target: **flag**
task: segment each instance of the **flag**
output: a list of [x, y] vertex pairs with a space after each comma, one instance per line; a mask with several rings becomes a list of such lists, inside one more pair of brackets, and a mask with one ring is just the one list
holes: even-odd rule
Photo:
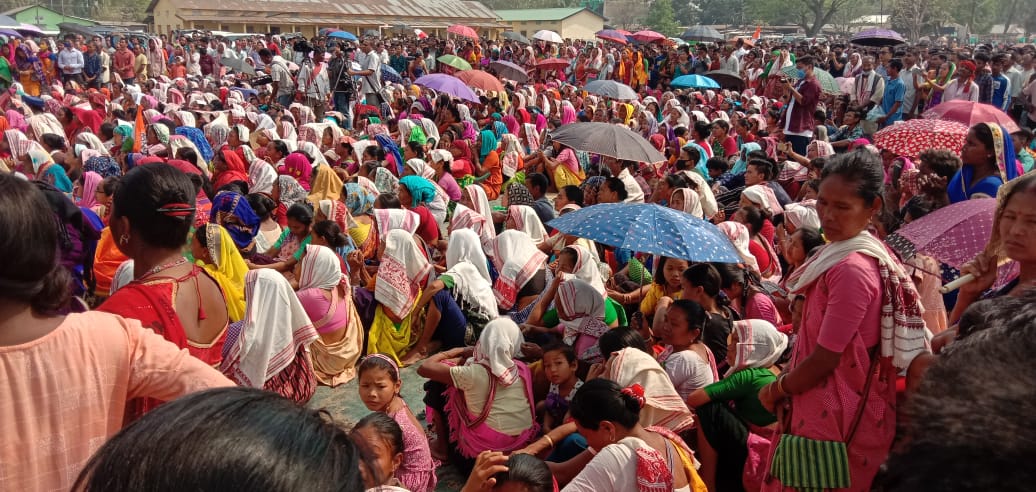
[[144, 108], [138, 104], [136, 117], [133, 130], [133, 152], [140, 152], [146, 138], [146, 128], [144, 120]]
[[756, 27], [756, 29], [752, 36], [753, 41], [754, 40], [758, 40], [761, 36], [761, 25]]

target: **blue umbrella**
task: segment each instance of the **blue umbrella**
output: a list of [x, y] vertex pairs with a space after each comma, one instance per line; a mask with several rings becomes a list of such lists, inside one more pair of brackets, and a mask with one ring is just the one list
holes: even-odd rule
[[695, 74], [693, 75], [684, 75], [676, 78], [671, 81], [670, 86], [676, 88], [692, 88], [715, 89], [720, 89], [721, 87], [719, 83], [708, 77]]
[[335, 31], [328, 34], [328, 38], [333, 38], [342, 39], [348, 41], [354, 41], [352, 42], [358, 41], [358, 38], [354, 35], [348, 32], [344, 31]]
[[566, 234], [593, 240], [607, 245], [639, 252], [699, 262], [741, 263], [741, 259], [726, 235], [713, 224], [685, 213], [654, 204], [617, 203], [595, 205], [571, 212], [549, 222], [548, 225]]
[[403, 80], [402, 76], [393, 68], [389, 65], [385, 64], [382, 64], [381, 69], [381, 79], [383, 82], [396, 83], [402, 84]]

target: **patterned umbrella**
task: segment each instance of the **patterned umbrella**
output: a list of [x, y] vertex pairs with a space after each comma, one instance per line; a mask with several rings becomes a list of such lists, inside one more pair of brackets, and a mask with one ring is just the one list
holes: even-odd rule
[[480, 70], [466, 70], [455, 74], [456, 78], [460, 79], [471, 87], [489, 91], [504, 92], [504, 87], [500, 80], [488, 73]]
[[972, 259], [985, 248], [991, 236], [996, 205], [996, 198], [986, 198], [962, 201], [939, 209], [902, 227], [896, 232], [890, 235], [887, 242], [891, 246], [905, 258], [920, 252], [957, 269]]
[[447, 32], [461, 36], [477, 40], [479, 37], [476, 31], [470, 27], [458, 24], [448, 26]]
[[[814, 76], [819, 84], [823, 92], [827, 94], [836, 95], [842, 94], [840, 86], [833, 76], [828, 72], [819, 68], [813, 68]], [[781, 73], [790, 78], [795, 80], [799, 79], [798, 71], [795, 66], [789, 66], [781, 70]]]
[[632, 34], [633, 39], [637, 40], [637, 41], [646, 43], [651, 42], [656, 42], [666, 40], [666, 36], [657, 32], [649, 30], [643, 30]]
[[600, 39], [617, 43], [625, 45], [629, 42], [624, 35], [615, 30], [601, 30], [596, 33], [595, 36]]
[[490, 62], [489, 68], [500, 77], [518, 82], [519, 83], [524, 83], [528, 81], [529, 77], [525, 69], [511, 62], [500, 60]]
[[584, 86], [583, 90], [587, 92], [619, 100], [631, 101], [639, 98], [637, 92], [627, 85], [621, 83], [613, 80], [596, 80], [590, 82]]
[[716, 89], [721, 89], [720, 84], [714, 80], [708, 77], [695, 74], [690, 75], [684, 75], [676, 78], [671, 81], [670, 86], [676, 88]]
[[563, 215], [547, 224], [563, 233], [593, 240], [603, 244], [634, 251], [699, 262], [740, 263], [741, 259], [725, 234], [712, 224], [689, 214], [653, 204], [615, 203], [594, 205]]
[[924, 118], [910, 120], [894, 124], [875, 133], [873, 140], [877, 147], [888, 150], [898, 155], [913, 158], [917, 158], [922, 151], [934, 148], [945, 148], [959, 154], [969, 129], [966, 125], [958, 122]]
[[414, 81], [415, 85], [423, 86], [452, 96], [472, 102], [479, 103], [480, 101], [477, 95], [469, 88], [465, 82], [453, 76], [444, 74], [430, 74], [421, 77]]
[[459, 70], [471, 70], [472, 66], [465, 60], [455, 55], [446, 54], [448, 55], [443, 55], [437, 58], [437, 61], [445, 65], [450, 66]]
[[381, 79], [383, 82], [396, 83], [402, 84], [403, 80], [402, 76], [393, 68], [389, 65], [385, 64], [382, 64], [380, 74], [381, 72]]
[[612, 157], [618, 159], [653, 163], [665, 160], [664, 156], [643, 137], [624, 126], [607, 123], [589, 122], [565, 124], [550, 134], [551, 138], [574, 149]]
[[889, 46], [893, 46], [905, 43], [906, 41], [898, 32], [886, 29], [876, 28], [871, 29], [866, 29], [859, 32], [851, 38], [851, 42], [858, 45], [874, 47]]
[[938, 104], [924, 113], [922, 117], [960, 122], [970, 127], [979, 123], [994, 122], [1005, 127], [1010, 134], [1019, 131], [1017, 123], [1008, 115], [994, 106], [987, 104], [962, 100], [955, 100]]

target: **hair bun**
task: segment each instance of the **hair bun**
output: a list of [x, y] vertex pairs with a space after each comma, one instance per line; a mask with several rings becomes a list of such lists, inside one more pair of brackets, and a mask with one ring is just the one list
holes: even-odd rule
[[621, 393], [626, 396], [632, 398], [641, 410], [644, 406], [646, 401], [644, 394], [644, 388], [639, 384], [634, 384], [622, 389]]

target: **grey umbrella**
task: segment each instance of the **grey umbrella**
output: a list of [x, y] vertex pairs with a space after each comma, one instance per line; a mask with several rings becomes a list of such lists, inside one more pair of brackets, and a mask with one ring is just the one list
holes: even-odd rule
[[591, 93], [619, 100], [624, 100], [628, 101], [638, 99], [638, 94], [631, 87], [613, 80], [596, 80], [590, 82], [583, 87], [585, 91]]
[[680, 36], [683, 40], [694, 41], [717, 42], [725, 41], [723, 35], [713, 28], [702, 25], [697, 25], [689, 28]]
[[562, 126], [550, 134], [551, 139], [574, 149], [616, 158], [622, 160], [653, 163], [662, 161], [666, 158], [644, 138], [627, 127], [608, 123], [594, 123], [571, 123]]
[[489, 68], [492, 72], [502, 78], [508, 79], [520, 83], [524, 83], [528, 81], [529, 77], [525, 69], [511, 62], [501, 60], [497, 60], [490, 63]]
[[511, 31], [506, 31], [501, 34], [503, 38], [519, 42], [525, 44], [530, 44], [530, 41], [526, 37], [519, 33]]
[[726, 70], [715, 70], [704, 73], [706, 76], [714, 80], [724, 89], [740, 91], [745, 89], [745, 82], [738, 73]]

